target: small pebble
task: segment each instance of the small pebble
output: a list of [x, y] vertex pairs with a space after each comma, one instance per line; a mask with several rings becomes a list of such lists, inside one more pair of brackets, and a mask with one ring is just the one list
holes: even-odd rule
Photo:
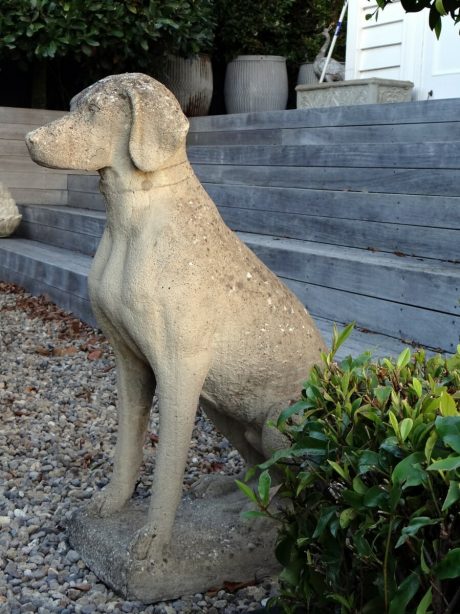
[[[42, 298], [35, 298], [0, 281], [0, 357], [0, 412], [0, 614], [21, 614], [28, 611], [37, 614], [121, 614], [174, 614], [191, 612], [217, 614], [232, 614], [260, 607], [260, 600], [273, 594], [274, 582], [255, 587], [248, 587], [235, 594], [222, 590], [211, 596], [198, 593], [160, 604], [144, 605], [135, 601], [125, 601], [110, 590], [86, 567], [79, 554], [69, 546], [64, 527], [73, 510], [82, 505], [106, 484], [112, 470], [112, 456], [116, 440], [116, 374], [112, 349], [99, 331], [79, 323]], [[203, 474], [217, 471], [231, 475], [239, 474], [243, 468], [242, 459], [199, 410], [192, 438], [184, 482], [186, 490]], [[147, 441], [144, 450], [144, 461], [137, 488], [137, 496], [146, 497], [150, 493], [156, 452], [154, 438]], [[157, 404], [155, 400], [149, 428], [150, 433], [158, 433], [159, 420]], [[98, 360], [88, 360], [88, 353], [101, 352]]]

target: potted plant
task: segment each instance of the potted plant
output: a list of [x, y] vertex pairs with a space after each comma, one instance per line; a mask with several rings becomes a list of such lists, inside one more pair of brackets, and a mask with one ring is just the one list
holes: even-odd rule
[[158, 22], [161, 37], [156, 47], [159, 54], [150, 72], [170, 89], [178, 100], [186, 116], [198, 116], [208, 114], [213, 92], [213, 78], [211, 60], [209, 54], [212, 47], [216, 22], [213, 0], [196, 0], [191, 2], [183, 0], [179, 2], [162, 4], [162, 17]]

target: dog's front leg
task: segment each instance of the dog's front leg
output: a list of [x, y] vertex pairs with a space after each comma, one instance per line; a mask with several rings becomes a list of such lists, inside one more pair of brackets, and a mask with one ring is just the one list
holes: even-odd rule
[[181, 499], [183, 477], [200, 394], [209, 368], [210, 358], [206, 351], [162, 364], [161, 372], [156, 371], [158, 390], [160, 419], [159, 436], [154, 477], [152, 489], [152, 496], [147, 523], [138, 533], [131, 544], [130, 554], [134, 559], [141, 560], [147, 558], [153, 560], [163, 556], [171, 540], [176, 511]]
[[131, 496], [134, 490], [140, 465], [143, 458], [143, 445], [148, 423], [153, 396], [155, 389], [155, 380], [150, 366], [143, 362], [126, 347], [116, 347], [117, 388], [118, 392], [118, 434], [113, 463], [113, 473], [110, 483], [99, 493], [94, 497], [88, 508], [91, 513], [103, 516], [109, 515], [121, 509]]

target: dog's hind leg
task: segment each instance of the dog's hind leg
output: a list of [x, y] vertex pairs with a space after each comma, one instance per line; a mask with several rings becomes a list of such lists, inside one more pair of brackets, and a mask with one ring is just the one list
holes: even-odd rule
[[113, 474], [110, 483], [99, 493], [92, 500], [88, 508], [91, 513], [103, 516], [107, 516], [121, 509], [133, 493], [143, 455], [143, 445], [148, 423], [155, 387], [155, 380], [150, 366], [143, 362], [126, 347], [121, 348], [117, 343], [115, 354], [116, 358], [118, 398], [118, 433], [116, 447], [113, 462]]

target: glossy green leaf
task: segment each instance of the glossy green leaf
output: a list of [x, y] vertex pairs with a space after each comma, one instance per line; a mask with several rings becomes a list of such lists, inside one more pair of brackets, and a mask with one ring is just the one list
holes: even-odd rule
[[455, 481], [450, 481], [448, 492], [445, 499], [443, 503], [442, 510], [443, 511], [447, 510], [448, 508], [459, 500], [460, 500], [460, 486], [459, 482]]
[[416, 452], [405, 458], [397, 464], [392, 473], [392, 479], [393, 483], [402, 485], [403, 489], [423, 484], [427, 478], [426, 474], [421, 465], [421, 463], [424, 459], [424, 453]]
[[240, 490], [252, 501], [258, 505], [258, 501], [257, 497], [252, 488], [251, 488], [246, 484], [238, 480], [235, 480], [236, 483]]
[[427, 614], [428, 608], [431, 606], [432, 602], [432, 588], [430, 587], [425, 594], [419, 603], [415, 614]]
[[400, 354], [396, 362], [397, 369], [401, 369], [407, 365], [410, 361], [411, 356], [411, 352], [409, 348], [405, 348]]
[[340, 526], [342, 529], [346, 529], [349, 525], [351, 521], [355, 518], [357, 513], [355, 509], [353, 508], [346, 508], [340, 513], [339, 520]]
[[445, 459], [438, 460], [431, 464], [427, 469], [430, 471], [450, 471], [458, 469], [460, 466], [460, 456], [450, 456]]
[[433, 572], [436, 577], [440, 580], [454, 579], [460, 577], [460, 548], [456, 548], [449, 551], [443, 559], [434, 567]]
[[395, 547], [397, 548], [404, 544], [409, 538], [415, 536], [421, 528], [432, 525], [439, 524], [440, 520], [424, 516], [420, 516], [411, 519], [408, 525], [404, 527], [401, 531], [401, 535], [397, 542]]
[[329, 460], [328, 461], [329, 465], [344, 479], [348, 481], [349, 480], [349, 476], [346, 470], [340, 466], [337, 462]]
[[389, 411], [388, 414], [389, 420], [392, 427], [396, 435], [399, 436], [400, 434], [398, 421], [395, 415], [392, 411]]
[[460, 453], [460, 416], [449, 416], [445, 417], [437, 417], [435, 421], [435, 426], [436, 430], [444, 444], [450, 447], [458, 453]]
[[411, 600], [416, 594], [420, 586], [420, 582], [418, 577], [415, 573], [411, 573], [398, 587], [395, 595], [389, 605], [389, 614], [405, 614], [407, 606]]
[[404, 418], [399, 425], [400, 435], [402, 443], [406, 440], [410, 433], [412, 429], [414, 423], [413, 419], [409, 418]]
[[422, 395], [422, 385], [420, 381], [415, 377], [414, 377], [412, 381], [412, 386], [416, 393], [419, 399]]
[[456, 403], [452, 396], [446, 391], [442, 391], [440, 398], [440, 411], [443, 416], [458, 416], [459, 412], [457, 410]]
[[270, 498], [271, 477], [267, 470], [264, 470], [259, 477], [258, 486], [258, 491], [261, 502], [263, 506], [267, 506], [269, 502]]

